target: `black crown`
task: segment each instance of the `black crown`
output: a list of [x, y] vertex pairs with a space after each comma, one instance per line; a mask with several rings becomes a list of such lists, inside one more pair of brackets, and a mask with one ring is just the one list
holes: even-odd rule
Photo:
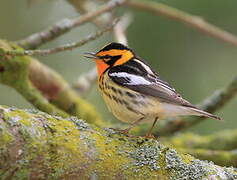
[[120, 43], [113, 42], [107, 45], [98, 52], [104, 51], [107, 51], [112, 49], [125, 50], [130, 50], [128, 47]]

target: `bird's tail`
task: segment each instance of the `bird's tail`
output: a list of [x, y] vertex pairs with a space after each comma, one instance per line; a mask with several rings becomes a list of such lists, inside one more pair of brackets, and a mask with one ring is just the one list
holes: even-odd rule
[[195, 114], [196, 115], [200, 116], [207, 117], [219, 120], [222, 120], [222, 118], [220, 118], [220, 117], [207, 112], [199, 109], [197, 108], [190, 108]]

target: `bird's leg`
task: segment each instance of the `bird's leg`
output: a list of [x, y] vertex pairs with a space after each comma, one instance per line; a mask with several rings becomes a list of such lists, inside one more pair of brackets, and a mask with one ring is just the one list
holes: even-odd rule
[[145, 137], [150, 138], [154, 138], [154, 136], [152, 134], [152, 129], [153, 129], [155, 125], [158, 120], [158, 117], [156, 117], [151, 127], [147, 133]]
[[145, 117], [141, 117], [141, 118], [134, 122], [127, 128], [123, 130], [121, 130], [122, 133], [127, 134], [128, 134], [131, 129], [135, 126], [139, 124], [144, 118]]

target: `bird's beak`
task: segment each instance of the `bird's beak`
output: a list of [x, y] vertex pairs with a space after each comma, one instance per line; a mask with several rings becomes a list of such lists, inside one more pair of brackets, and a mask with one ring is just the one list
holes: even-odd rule
[[84, 55], [84, 57], [94, 59], [98, 59], [98, 58], [95, 53], [89, 52], [85, 52]]

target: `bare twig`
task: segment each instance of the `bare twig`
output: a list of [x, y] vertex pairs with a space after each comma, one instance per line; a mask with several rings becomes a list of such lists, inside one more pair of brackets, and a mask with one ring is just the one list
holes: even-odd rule
[[[94, 68], [93, 68], [87, 72], [84, 73], [79, 76], [76, 82], [72, 85], [73, 87], [80, 96], [82, 96], [86, 95], [93, 86], [95, 83], [97, 79], [97, 71], [95, 66]], [[81, 13], [86, 13], [93, 10], [98, 9], [100, 2], [96, 1], [80, 0], [81, 1], [75, 0], [67, 0], [70, 4], [74, 6], [75, 9]], [[93, 22], [96, 26], [100, 27], [106, 25], [111, 22], [114, 18], [113, 14], [111, 12], [107, 12], [105, 13], [104, 13], [100, 16], [94, 19], [93, 18]]]
[[126, 14], [122, 16], [120, 20], [117, 24], [117, 25], [114, 26], [114, 36], [117, 42], [127, 45], [128, 45], [128, 41], [126, 35], [126, 31], [132, 20], [132, 15], [130, 14]]
[[[89, 12], [97, 10], [101, 3], [102, 2], [87, 0], [67, 0], [80, 14], [84, 14]], [[113, 20], [113, 16], [111, 12], [106, 12], [101, 15], [93, 19], [92, 21], [95, 25], [99, 27], [103, 27], [109, 23]]]
[[4, 55], [19, 56], [23, 56], [27, 55], [31, 56], [36, 55], [48, 55], [64, 51], [71, 50], [78, 47], [82, 46], [87, 43], [101, 36], [106, 32], [112, 29], [114, 25], [115, 25], [117, 21], [116, 21], [106, 28], [102, 30], [90, 35], [84, 39], [77, 42], [70, 43], [53, 48], [49, 49], [45, 49], [29, 50], [14, 50], [6, 51], [5, 50]]
[[237, 46], [237, 37], [234, 35], [222, 29], [207, 22], [203, 19], [201, 17], [192, 15], [172, 7], [166, 5], [161, 3], [149, 1], [139, 0], [131, 0], [126, 3], [129, 7], [131, 7], [136, 8], [141, 10], [146, 11], [153, 13], [157, 15], [161, 15], [188, 25], [200, 31], [213, 37], [221, 40], [230, 44]]
[[26, 49], [34, 49], [45, 43], [50, 41], [71, 30], [71, 29], [90, 21], [91, 20], [96, 17], [119, 6], [126, 2], [126, 0], [112, 0], [107, 3], [101, 7], [96, 10], [97, 11], [90, 12], [82, 16], [72, 19], [65, 19], [59, 22], [47, 29], [40, 32], [34, 34], [22, 40], [18, 41], [18, 44]]
[[97, 70], [95, 66], [94, 68], [93, 68], [87, 72], [82, 74], [82, 75], [79, 76], [77, 81], [73, 86], [76, 91], [82, 96], [86, 94], [91, 88], [95, 83], [97, 79]]
[[[237, 75], [233, 80], [228, 86], [223, 89], [217, 91], [212, 95], [206, 99], [201, 103], [199, 107], [204, 110], [208, 112], [212, 113], [224, 106], [227, 103], [237, 94]], [[161, 135], [169, 135], [178, 131], [180, 131], [197, 124], [203, 121], [206, 118], [194, 117], [192, 118], [182, 118], [184, 119], [179, 118], [168, 121], [164, 124], [160, 124], [160, 125], [156, 133], [156, 134]]]

